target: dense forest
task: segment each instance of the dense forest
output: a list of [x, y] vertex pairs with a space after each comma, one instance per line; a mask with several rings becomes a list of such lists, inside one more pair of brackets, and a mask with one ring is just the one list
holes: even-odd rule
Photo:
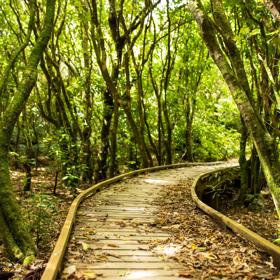
[[26, 227], [10, 178], [10, 169], [22, 169], [26, 175], [22, 188], [26, 192], [32, 191], [32, 173], [40, 166], [49, 166], [53, 173], [53, 182], [56, 186], [58, 178], [72, 191], [84, 184], [91, 184], [130, 170], [185, 161], [215, 161], [238, 157], [241, 169], [241, 202], [247, 194], [258, 195], [264, 185], [264, 179], [270, 190], [277, 212], [280, 217], [280, 166], [278, 149], [280, 132], [279, 111], [280, 6], [277, 0], [238, 0], [156, 1], [152, 0], [138, 1], [112, 0], [104, 1], [2, 0], [0, 7], [0, 43], [1, 49], [0, 78], [0, 219], [1, 237], [10, 258], [28, 261], [35, 255], [35, 245]]

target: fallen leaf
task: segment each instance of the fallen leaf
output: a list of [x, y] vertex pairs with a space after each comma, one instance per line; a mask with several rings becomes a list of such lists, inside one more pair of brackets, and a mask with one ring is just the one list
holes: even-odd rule
[[194, 271], [179, 271], [178, 276], [181, 277], [191, 277], [192, 276], [192, 272]]
[[108, 244], [109, 248], [110, 247], [118, 248], [120, 246], [116, 244]]
[[67, 267], [63, 270], [63, 274], [66, 274], [67, 278], [68, 278], [72, 276], [76, 273], [76, 266], [74, 265], [72, 265]]
[[87, 252], [88, 250], [89, 248], [90, 250], [90, 245], [84, 242], [81, 243], [83, 251]]
[[85, 275], [86, 280], [93, 280], [97, 278], [97, 274], [94, 272], [83, 272], [84, 277]]

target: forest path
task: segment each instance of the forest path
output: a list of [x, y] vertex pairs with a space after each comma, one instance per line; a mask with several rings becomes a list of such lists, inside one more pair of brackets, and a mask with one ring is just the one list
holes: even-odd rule
[[[108, 280], [129, 279], [151, 279], [155, 280], [166, 279], [170, 280], [181, 279], [180, 272], [183, 268], [179, 263], [155, 254], [149, 244], [163, 241], [169, 238], [170, 234], [157, 226], [155, 219], [155, 213], [159, 211], [160, 206], [157, 206], [155, 202], [164, 188], [181, 183], [185, 180], [191, 181], [200, 174], [223, 166], [224, 165], [210, 166], [201, 166], [187, 167], [159, 171], [127, 179], [115, 184], [86, 200], [80, 206], [72, 235], [64, 260], [64, 270], [60, 279], [66, 279], [71, 274], [75, 274], [77, 278], [86, 276], [90, 279], [104, 279]], [[168, 248], [166, 254], [169, 255]]]

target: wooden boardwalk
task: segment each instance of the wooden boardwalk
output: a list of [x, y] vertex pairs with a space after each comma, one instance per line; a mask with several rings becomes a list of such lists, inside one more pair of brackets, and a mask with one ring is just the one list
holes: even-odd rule
[[[195, 177], [203, 172], [217, 168], [213, 166], [196, 166], [155, 172], [127, 179], [111, 186], [83, 202], [79, 209], [73, 233], [69, 243], [64, 263], [64, 270], [59, 279], [64, 279], [73, 271], [90, 276], [89, 279], [105, 279], [110, 280], [127, 279], [179, 280], [181, 266], [177, 263], [156, 255], [150, 246], [151, 242], [155, 243], [168, 238], [168, 233], [157, 227], [154, 218], [155, 212], [159, 210], [153, 202], [158, 196], [161, 189], [168, 185], [177, 184], [181, 181]], [[170, 249], [161, 247], [160, 249], [170, 255]]]

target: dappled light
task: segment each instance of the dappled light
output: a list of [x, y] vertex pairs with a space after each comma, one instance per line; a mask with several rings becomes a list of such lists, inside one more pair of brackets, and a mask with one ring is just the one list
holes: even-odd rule
[[170, 256], [174, 256], [175, 254], [179, 252], [182, 247], [182, 245], [170, 243], [171, 244], [168, 244], [160, 245], [154, 248], [154, 251], [159, 254], [162, 255]]
[[163, 185], [168, 184], [171, 182], [166, 180], [155, 178], [148, 178], [143, 181], [146, 182], [153, 185], [153, 184], [156, 185]]

